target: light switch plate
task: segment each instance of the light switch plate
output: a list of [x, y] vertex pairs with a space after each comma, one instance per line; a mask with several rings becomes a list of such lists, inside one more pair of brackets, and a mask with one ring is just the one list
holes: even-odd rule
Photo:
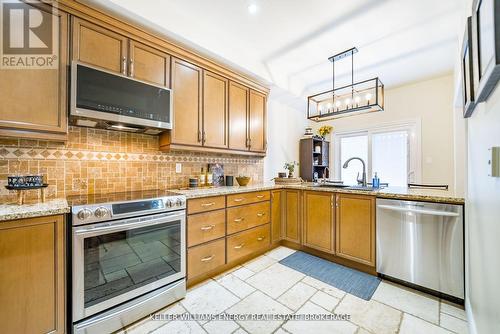
[[176, 163], [176, 173], [181, 173], [182, 171], [182, 164], [180, 163]]
[[491, 157], [489, 162], [491, 170], [490, 171], [489, 176], [496, 177], [500, 177], [500, 147], [493, 147], [490, 149], [491, 155]]

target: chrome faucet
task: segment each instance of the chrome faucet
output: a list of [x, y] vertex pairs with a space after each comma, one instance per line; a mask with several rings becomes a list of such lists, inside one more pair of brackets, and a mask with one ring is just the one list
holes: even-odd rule
[[359, 185], [360, 183], [363, 187], [367, 187], [366, 170], [366, 165], [363, 159], [362, 159], [358, 157], [353, 157], [349, 159], [343, 164], [343, 167], [344, 169], [348, 167], [350, 161], [353, 160], [360, 160], [363, 166], [363, 171], [361, 181], [359, 178], [359, 172], [358, 174], [357, 181]]

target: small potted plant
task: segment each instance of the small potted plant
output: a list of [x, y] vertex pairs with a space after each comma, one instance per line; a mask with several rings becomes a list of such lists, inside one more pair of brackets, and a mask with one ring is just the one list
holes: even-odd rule
[[288, 162], [284, 164], [284, 169], [288, 171], [288, 177], [291, 178], [293, 177], [293, 175], [295, 167], [299, 165], [300, 164], [295, 161], [291, 162]]
[[326, 125], [321, 127], [318, 129], [318, 133], [324, 140], [326, 135], [330, 134], [333, 128], [334, 127]]

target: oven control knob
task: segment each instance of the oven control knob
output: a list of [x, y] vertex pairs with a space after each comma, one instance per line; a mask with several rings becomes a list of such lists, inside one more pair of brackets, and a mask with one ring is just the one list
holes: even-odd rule
[[186, 203], [185, 202], [182, 198], [178, 198], [176, 202], [177, 206], [182, 206]]
[[103, 207], [99, 207], [95, 210], [94, 215], [98, 218], [103, 218], [107, 216], [109, 211], [108, 210], [107, 208]]
[[92, 212], [88, 209], [81, 209], [77, 214], [78, 219], [82, 220], [86, 220], [90, 218], [92, 214]]
[[172, 200], [167, 200], [166, 202], [166, 206], [169, 208], [173, 207], [175, 204]]

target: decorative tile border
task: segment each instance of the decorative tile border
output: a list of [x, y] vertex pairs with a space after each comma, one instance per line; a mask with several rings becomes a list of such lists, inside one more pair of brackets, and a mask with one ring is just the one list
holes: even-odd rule
[[84, 150], [74, 150], [61, 148], [57, 149], [45, 148], [13, 147], [0, 147], [0, 159], [33, 160], [56, 160], [79, 161], [124, 161], [131, 162], [189, 162], [212, 163], [235, 164], [256, 164], [264, 162], [262, 158], [249, 158], [226, 156], [216, 156], [194, 155], [178, 153], [168, 154], [170, 153], [133, 153], [111, 152], [99, 152]]

